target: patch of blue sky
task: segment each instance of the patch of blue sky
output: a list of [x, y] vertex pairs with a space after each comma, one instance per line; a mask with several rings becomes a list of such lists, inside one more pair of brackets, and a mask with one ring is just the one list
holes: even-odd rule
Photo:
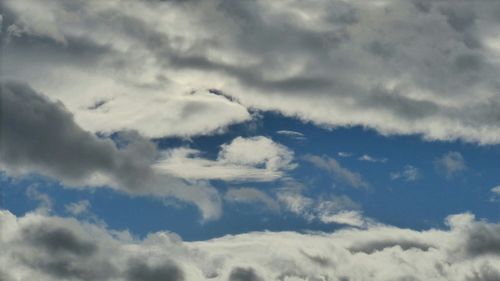
[[[187, 146], [204, 152], [203, 157], [215, 159], [221, 145], [229, 142], [236, 137], [266, 136], [286, 146], [295, 152], [295, 161], [300, 165], [294, 170], [287, 172], [288, 176], [305, 185], [303, 195], [313, 198], [335, 195], [346, 195], [361, 206], [365, 216], [390, 225], [420, 229], [442, 226], [443, 218], [451, 214], [470, 211], [478, 217], [493, 221], [500, 221], [500, 203], [491, 199], [491, 188], [500, 184], [497, 170], [500, 165], [500, 146], [482, 146], [458, 141], [448, 142], [426, 141], [419, 136], [383, 136], [373, 131], [358, 127], [327, 129], [273, 113], [261, 113], [257, 120], [229, 127], [224, 133], [187, 139], [175, 138], [155, 140], [161, 150], [182, 146]], [[341, 226], [334, 224], [324, 224], [317, 221], [310, 221], [286, 211], [274, 212], [264, 209], [258, 204], [244, 204], [224, 203], [224, 210], [221, 219], [201, 223], [199, 213], [195, 206], [175, 201], [166, 202], [149, 197], [134, 197], [103, 188], [89, 190], [62, 188], [59, 183], [37, 176], [30, 176], [19, 181], [2, 177], [1, 182], [5, 208], [18, 215], [34, 209], [39, 202], [26, 194], [29, 187], [35, 186], [38, 192], [46, 194], [53, 200], [52, 212], [61, 215], [69, 215], [63, 206], [83, 199], [91, 202], [90, 212], [113, 229], [128, 229], [135, 235], [142, 236], [155, 231], [173, 231], [186, 240], [201, 240], [231, 234], [265, 230], [286, 230], [303, 231], [308, 230], [331, 231]], [[306, 155], [316, 155], [334, 158], [345, 168], [360, 174], [369, 185], [369, 190], [356, 189], [338, 180], [334, 176], [301, 159]], [[277, 189], [283, 187], [283, 181], [260, 183], [244, 182], [238, 183], [215, 180], [210, 182], [222, 193], [233, 187], [250, 187], [259, 189], [273, 197]], [[450, 151], [459, 152], [463, 157], [467, 168], [449, 176], [436, 168], [436, 160]], [[418, 177], [414, 180], [397, 179], [391, 178], [391, 173], [401, 172], [408, 164], [418, 169]], [[296, 131], [304, 135], [305, 139], [298, 139], [276, 132], [280, 130]], [[382, 162], [359, 161], [361, 155], [367, 155], [388, 161]], [[338, 152], [348, 153], [350, 157], [339, 157]]]

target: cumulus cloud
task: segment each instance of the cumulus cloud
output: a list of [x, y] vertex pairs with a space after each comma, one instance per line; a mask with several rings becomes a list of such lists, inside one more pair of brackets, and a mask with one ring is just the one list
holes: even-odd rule
[[419, 231], [380, 225], [373, 226], [367, 229], [345, 229], [330, 233], [260, 232], [227, 236], [205, 241], [184, 242], [175, 234], [164, 232], [152, 233], [142, 240], [132, 238], [128, 233], [109, 230], [99, 225], [79, 222], [73, 219], [49, 216], [33, 213], [18, 217], [7, 211], [0, 211], [0, 224], [2, 231], [0, 238], [1, 260], [2, 266], [0, 276], [6, 280], [174, 280], [395, 280], [497, 280], [500, 272], [500, 225], [475, 220], [471, 214], [451, 215], [447, 220], [449, 229], [432, 229]]
[[213, 160], [203, 158], [201, 151], [188, 148], [177, 148], [164, 152], [161, 160], [154, 165], [155, 169], [160, 172], [166, 172], [187, 179], [219, 179], [229, 181], [273, 181], [283, 176], [286, 171], [295, 168], [296, 164], [292, 163], [294, 153], [286, 147], [266, 137], [260, 136], [247, 138], [239, 137], [232, 140], [230, 143], [222, 145], [218, 154], [217, 159]]
[[328, 172], [333, 176], [335, 180], [348, 185], [355, 188], [368, 188], [369, 186], [367, 182], [362, 178], [361, 174], [352, 171], [340, 165], [338, 161], [333, 158], [327, 157], [326, 156], [322, 157], [314, 155], [307, 155], [302, 158], [311, 163], [317, 167], [324, 170]]
[[[88, 130], [110, 132], [123, 129], [136, 129], [146, 136], [185, 135], [213, 133], [228, 125], [249, 119], [246, 107], [275, 111], [328, 127], [359, 125], [376, 130], [383, 134], [421, 134], [425, 139], [438, 140], [458, 139], [486, 144], [500, 142], [498, 78], [500, 55], [497, 12], [500, 4], [493, 1], [462, 1], [458, 3], [447, 1], [377, 1], [367, 4], [360, 1], [318, 1], [310, 5], [294, 0], [278, 3], [266, 1], [160, 1], [80, 1], [69, 4], [65, 1], [3, 0], [5, 26], [12, 30], [4, 50], [4, 75], [28, 81], [36, 88], [63, 101], [74, 115], [77, 123]], [[218, 89], [239, 100], [241, 105], [211, 93], [206, 89]], [[137, 117], [123, 119], [132, 114]]]
[[396, 180], [400, 179], [408, 182], [412, 181], [416, 181], [420, 176], [420, 172], [419, 169], [411, 165], [406, 165], [403, 169], [402, 171], [394, 172], [390, 172], [390, 177], [392, 180]]
[[204, 183], [188, 184], [172, 175], [155, 173], [152, 167], [158, 154], [153, 143], [140, 137], [133, 133], [123, 133], [120, 140], [126, 147], [119, 149], [109, 138], [100, 138], [82, 129], [73, 121], [73, 117], [60, 102], [53, 102], [46, 97], [37, 93], [26, 84], [4, 82], [0, 96], [2, 103], [2, 117], [1, 121], [2, 133], [0, 137], [0, 169], [6, 171], [9, 176], [22, 176], [33, 172], [54, 178], [71, 187], [91, 187], [108, 186], [133, 195], [146, 195], [163, 197], [172, 196], [180, 200], [196, 204], [202, 211], [204, 218], [214, 218], [220, 215], [220, 199], [216, 190], [212, 187]]
[[465, 161], [462, 155], [458, 152], [454, 151], [450, 151], [439, 158], [435, 160], [435, 165], [438, 172], [446, 173], [444, 174], [449, 178], [460, 172], [461, 172], [467, 169]]

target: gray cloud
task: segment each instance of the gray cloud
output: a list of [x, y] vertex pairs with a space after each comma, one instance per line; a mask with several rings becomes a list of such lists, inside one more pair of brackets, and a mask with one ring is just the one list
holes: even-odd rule
[[237, 267], [231, 271], [228, 281], [262, 281], [265, 280], [258, 276], [258, 275], [253, 268], [249, 268]]
[[172, 196], [183, 201], [194, 203], [199, 207], [205, 218], [217, 218], [220, 214], [220, 199], [216, 190], [206, 184], [190, 185], [177, 178], [164, 173], [160, 174], [154, 172], [152, 166], [158, 157], [155, 145], [132, 132], [121, 133], [118, 140], [124, 148], [119, 148], [108, 138], [99, 138], [93, 134], [82, 129], [74, 122], [72, 114], [59, 102], [52, 102], [46, 97], [37, 93], [25, 84], [4, 81], [1, 93], [2, 107], [0, 159], [0, 168], [15, 176], [30, 173], [38, 173], [55, 178], [70, 186], [77, 187], [110, 186], [134, 195]]
[[397, 241], [385, 240], [381, 240], [379, 241], [368, 241], [352, 247], [348, 249], [354, 253], [362, 252], [367, 254], [371, 254], [378, 251], [382, 251], [387, 248], [400, 247], [404, 251], [411, 249], [420, 249], [418, 250], [427, 251], [434, 246], [416, 241], [406, 240]]
[[162, 264], [152, 267], [140, 260], [131, 260], [128, 265], [129, 268], [127, 272], [127, 280], [134, 281], [180, 281], [184, 280], [184, 275], [182, 271], [174, 264], [170, 262], [165, 262]]
[[[226, 236], [206, 241], [184, 242], [174, 234], [166, 232], [150, 233], [145, 239], [133, 239], [129, 233], [110, 230], [101, 225], [79, 222], [73, 219], [49, 216], [38, 213], [31, 213], [18, 217], [7, 211], [0, 211], [0, 225], [3, 231], [0, 240], [2, 271], [2, 280], [52, 280], [175, 280], [286, 280], [291, 277], [297, 280], [450, 280], [485, 281], [498, 280], [500, 257], [496, 251], [499, 225], [476, 220], [468, 213], [448, 217], [449, 229], [432, 229], [419, 231], [382, 225], [372, 225], [364, 229], [342, 229], [332, 233], [260, 232]], [[478, 245], [483, 240], [488, 242]]]
[[467, 242], [466, 253], [472, 256], [485, 255], [495, 255], [500, 256], [500, 226], [496, 225], [491, 225], [483, 223], [479, 223], [469, 229], [466, 236]]
[[[124, 128], [137, 129], [147, 136], [191, 135], [212, 133], [228, 124], [248, 120], [249, 116], [243, 106], [206, 100], [200, 105], [204, 113], [189, 111], [183, 127], [176, 126], [181, 115], [170, 114], [170, 119], [163, 115], [142, 113], [144, 123], [157, 125], [143, 128], [137, 123], [124, 123], [114, 117], [133, 107], [138, 110], [154, 103], [148, 99], [167, 92], [176, 97], [191, 91], [216, 88], [240, 101], [242, 105], [267, 110], [273, 110], [327, 127], [360, 125], [377, 130], [384, 134], [421, 134], [425, 139], [442, 140], [460, 139], [481, 143], [498, 143], [500, 132], [498, 124], [498, 37], [495, 32], [500, 24], [496, 12], [500, 7], [492, 1], [478, 2], [386, 1], [365, 5], [360, 2], [321, 1], [305, 6], [299, 1], [283, 4], [272, 4], [266, 1], [130, 1], [130, 5], [104, 5], [98, 1], [68, 3], [64, 1], [50, 0], [48, 5], [41, 6], [36, 1], [8, 1], [3, 4], [5, 12], [4, 24], [18, 30], [6, 35], [5, 62], [6, 76], [26, 80], [36, 87], [61, 99], [75, 115], [81, 127], [94, 131], [113, 132]], [[87, 85], [77, 90], [80, 94], [91, 93], [93, 100], [78, 99], [63, 92], [76, 84]], [[116, 99], [97, 112], [82, 110], [97, 101], [108, 99], [110, 94]], [[68, 81], [55, 87], [50, 82], [61, 74], [54, 66], [70, 66], [65, 74]], [[157, 105], [179, 107], [176, 99], [166, 99]], [[156, 95], [142, 95], [139, 103], [131, 95], [137, 91]], [[71, 13], [74, 19], [70, 24], [64, 15]]]

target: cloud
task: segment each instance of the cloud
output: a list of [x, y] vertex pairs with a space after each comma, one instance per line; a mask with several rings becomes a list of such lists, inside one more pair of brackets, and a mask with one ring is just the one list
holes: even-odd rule
[[46, 97], [37, 93], [25, 84], [4, 82], [0, 93], [2, 102], [2, 128], [0, 152], [0, 169], [6, 171], [9, 176], [22, 176], [33, 172], [54, 178], [71, 187], [94, 187], [107, 186], [134, 195], [143, 195], [163, 197], [174, 197], [182, 201], [196, 204], [201, 209], [204, 219], [217, 218], [220, 214], [220, 199], [216, 190], [205, 183], [188, 184], [173, 176], [166, 174], [156, 174], [152, 167], [158, 155], [154, 144], [133, 133], [122, 133], [119, 137], [124, 147], [119, 149], [109, 138], [100, 138], [82, 129], [73, 121], [73, 117], [60, 102], [53, 102]]
[[296, 131], [286, 130], [280, 130], [276, 132], [277, 134], [289, 137], [290, 138], [297, 140], [302, 141], [307, 139], [304, 134], [301, 133]]
[[88, 212], [90, 207], [91, 207], [91, 203], [87, 200], [81, 200], [76, 202], [70, 203], [65, 205], [65, 209], [66, 211], [74, 216], [77, 216]]
[[491, 192], [493, 192], [495, 194], [500, 195], [500, 186], [496, 186], [495, 188], [494, 186], [491, 190]]
[[435, 160], [435, 165], [438, 172], [444, 172], [448, 178], [449, 178], [460, 172], [465, 171], [467, 168], [465, 161], [462, 155], [458, 152], [454, 151], [451, 151], [441, 156], [443, 157]]
[[327, 157], [326, 156], [322, 157], [313, 155], [306, 155], [303, 159], [311, 163], [317, 167], [324, 170], [328, 172], [333, 176], [336, 181], [343, 183], [355, 188], [367, 188], [370, 186], [364, 180], [360, 174], [352, 171], [340, 165], [340, 163], [333, 158]]
[[263, 279], [256, 274], [254, 269], [253, 268], [249, 268], [235, 267], [231, 272], [229, 277], [229, 281], [263, 281]]
[[366, 229], [345, 229], [330, 233], [256, 232], [232, 235], [204, 241], [184, 242], [175, 234], [164, 232], [152, 233], [142, 240], [130, 238], [130, 234], [109, 230], [100, 225], [79, 222], [69, 218], [54, 217], [33, 213], [18, 217], [7, 211], [0, 211], [0, 224], [3, 230], [0, 242], [2, 267], [0, 276], [16, 280], [175, 280], [370, 280], [496, 280], [500, 273], [499, 225], [476, 220], [469, 213], [450, 216], [447, 220], [450, 228], [444, 229], [414, 230], [376, 224]]
[[364, 154], [358, 158], [358, 160], [363, 161], [378, 163], [386, 163], [388, 159], [386, 158], [378, 158], [370, 156], [371, 155]]
[[287, 190], [277, 193], [278, 200], [285, 210], [301, 217], [311, 222], [316, 221], [326, 224], [334, 223], [359, 227], [366, 227], [367, 225], [372, 223], [372, 220], [365, 218], [359, 205], [354, 202], [348, 197], [344, 195], [340, 196], [321, 197], [317, 199], [307, 197], [299, 193]]
[[420, 176], [420, 172], [419, 169], [411, 165], [406, 165], [403, 169], [402, 171], [396, 172], [392, 172], [390, 173], [390, 177], [392, 180], [396, 180], [400, 179], [408, 182], [412, 181], [416, 181]]
[[344, 152], [339, 152], [336, 154], [340, 157], [350, 157], [354, 155], [352, 153]]
[[273, 141], [267, 137], [259, 136], [247, 138], [237, 137], [227, 144], [223, 144], [218, 154], [217, 159], [213, 160], [202, 158], [201, 151], [187, 148], [177, 148], [164, 152], [162, 159], [154, 165], [155, 170], [172, 174], [185, 179], [217, 179], [229, 181], [272, 181], [278, 179], [283, 176], [286, 171], [296, 168], [296, 164], [292, 163], [294, 153], [286, 147]]
[[232, 203], [244, 203], [248, 204], [261, 203], [269, 209], [275, 212], [279, 211], [280, 209], [279, 205], [275, 200], [265, 193], [257, 189], [253, 188], [234, 188], [229, 190], [225, 193], [224, 198], [225, 200]]
[[[200, 5], [195, 1], [125, 1], [127, 5], [120, 2], [84, 1], [70, 4], [59, 0], [50, 0], [42, 5], [37, 1], [10, 1], [4, 1], [4, 25], [20, 29], [17, 36], [10, 36], [4, 50], [5, 76], [28, 81], [36, 88], [64, 102], [75, 116], [77, 123], [87, 130], [111, 132], [126, 129], [135, 129], [150, 137], [211, 134], [231, 124], [250, 119], [246, 107], [275, 111], [330, 128], [357, 125], [376, 130], [383, 134], [418, 134], [429, 140], [450, 140], [457, 139], [484, 144], [500, 142], [498, 119], [499, 98], [497, 80], [499, 70], [498, 23], [496, 12], [500, 4], [492, 1], [460, 3], [392, 0], [367, 4], [357, 1], [320, 1], [305, 7], [300, 0], [277, 4], [266, 1], [239, 2], [214, 0]], [[210, 94], [206, 89], [218, 89], [242, 103], [234, 103], [220, 96]], [[87, 107], [104, 100], [108, 101], [100, 108], [91, 111]], [[137, 118], [122, 118], [133, 115]]]

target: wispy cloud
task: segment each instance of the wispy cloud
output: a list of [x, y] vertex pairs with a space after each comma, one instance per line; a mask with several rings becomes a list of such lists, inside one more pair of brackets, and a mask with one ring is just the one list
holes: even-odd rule
[[290, 138], [301, 141], [303, 141], [307, 139], [304, 134], [296, 131], [288, 130], [280, 130], [276, 132], [277, 134], [289, 137]]
[[470, 214], [466, 213], [447, 217], [448, 229], [412, 230], [377, 224], [363, 229], [351, 228], [330, 233], [257, 232], [226, 236], [206, 241], [186, 242], [173, 233], [165, 232], [150, 233], [145, 239], [135, 239], [127, 232], [112, 231], [101, 225], [79, 222], [73, 219], [30, 213], [18, 217], [7, 211], [0, 211], [2, 260], [5, 265], [0, 273], [1, 278], [48, 281], [61, 280], [170, 280], [178, 281], [189, 280], [278, 280], [284, 276], [298, 280], [326, 279], [331, 280], [383, 280], [422, 279], [431, 280], [437, 276], [444, 280], [496, 280], [500, 278], [499, 242], [500, 225], [477, 220]]
[[411, 165], [406, 165], [403, 169], [402, 171], [395, 172], [391, 172], [389, 177], [393, 180], [397, 180], [399, 179], [410, 182], [410, 181], [414, 181], [418, 180], [421, 176], [421, 173], [419, 169]]
[[363, 154], [362, 156], [358, 157], [358, 160], [363, 161], [378, 163], [385, 163], [389, 160], [386, 158], [379, 158], [371, 156], [367, 154]]
[[333, 177], [337, 181], [348, 185], [355, 188], [369, 188], [369, 184], [362, 178], [361, 174], [352, 171], [340, 165], [338, 161], [333, 158], [327, 157], [326, 156], [322, 157], [314, 155], [307, 155], [302, 158], [311, 163], [317, 167], [330, 173]]
[[450, 178], [457, 174], [466, 170], [467, 166], [463, 157], [459, 152], [454, 151], [450, 151], [439, 158], [435, 160], [435, 166], [438, 172], [443, 173], [449, 178]]

